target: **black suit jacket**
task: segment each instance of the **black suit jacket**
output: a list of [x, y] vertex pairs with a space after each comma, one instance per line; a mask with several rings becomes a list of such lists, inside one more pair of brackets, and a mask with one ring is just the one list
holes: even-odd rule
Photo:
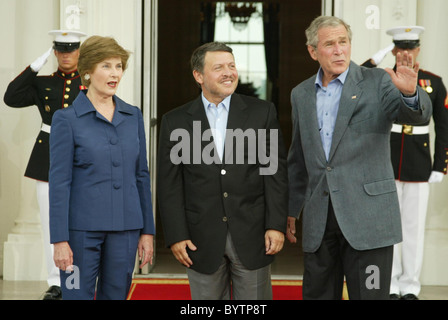
[[[270, 166], [258, 157], [252, 162], [248, 144], [244, 149], [244, 164], [238, 164], [235, 154], [242, 151], [234, 149], [238, 144], [234, 143], [233, 153], [228, 149], [229, 133], [226, 137], [226, 146], [223, 164], [216, 157], [212, 164], [204, 163], [204, 157], [198, 157], [198, 151], [208, 155], [214, 139], [204, 139], [203, 133], [210, 128], [201, 97], [182, 106], [164, 115], [161, 126], [158, 157], [158, 183], [157, 187], [158, 203], [167, 247], [182, 240], [190, 240], [198, 247], [196, 252], [188, 252], [193, 262], [192, 269], [202, 273], [210, 274], [215, 272], [223, 259], [227, 233], [230, 232], [239, 258], [247, 269], [257, 269], [265, 266], [273, 261], [273, 256], [265, 255], [265, 243], [264, 236], [267, 229], [286, 231], [288, 196], [286, 154], [281, 132], [277, 121], [275, 108], [272, 103], [241, 95], [232, 94], [228, 118], [227, 129], [240, 129], [244, 132], [257, 132], [257, 141], [263, 141], [260, 135], [265, 129], [269, 138], [271, 130], [278, 133], [278, 138], [268, 142], [267, 151], [274, 145], [278, 146], [278, 156], [277, 169], [274, 174], [260, 176], [260, 169]], [[172, 153], [181, 140], [180, 133], [190, 141], [190, 149], [173, 153], [184, 157], [184, 161], [178, 164]]]

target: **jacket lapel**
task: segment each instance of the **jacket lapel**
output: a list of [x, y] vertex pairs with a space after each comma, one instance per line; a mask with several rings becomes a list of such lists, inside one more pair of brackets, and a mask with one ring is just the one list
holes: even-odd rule
[[[231, 98], [227, 124], [227, 130], [233, 130], [240, 129], [245, 131], [245, 125], [248, 117], [247, 106], [239, 95], [234, 93]], [[234, 147], [232, 151], [226, 150], [227, 142], [227, 135], [226, 137], [225, 145], [224, 149], [223, 158], [225, 159], [224, 163], [232, 163], [232, 159], [230, 159], [234, 156], [235, 146], [233, 142]]]
[[202, 102], [201, 96], [200, 96], [195, 100], [193, 101], [190, 107], [187, 112], [191, 117], [190, 128], [193, 129], [193, 125], [195, 121], [200, 121], [201, 123], [201, 134], [206, 130], [210, 129], [210, 126], [205, 112], [203, 103]]
[[238, 94], [233, 94], [230, 101], [231, 106], [229, 110], [228, 120], [227, 125], [227, 129], [235, 130], [236, 129], [241, 129], [245, 127], [245, 123], [247, 119], [248, 115], [246, 111], [247, 106], [242, 99]]
[[318, 119], [317, 115], [316, 98], [316, 90], [315, 83], [316, 77], [313, 77], [308, 83], [307, 87], [304, 91], [304, 96], [297, 97], [300, 105], [302, 101], [308, 101], [304, 105], [303, 115], [304, 115], [303, 121], [300, 121], [300, 126], [305, 129], [300, 131], [304, 134], [310, 138], [305, 140], [309, 141], [316, 141], [320, 142], [315, 144], [311, 147], [316, 149], [316, 156], [321, 162], [325, 164], [326, 162], [325, 152], [322, 143], [320, 143], [321, 139], [319, 129]]
[[126, 115], [133, 115], [132, 110], [130, 106], [126, 104], [126, 103], [116, 96], [113, 96], [116, 106], [114, 114], [112, 121], [112, 124], [116, 127], [117, 127], [126, 119]]
[[332, 143], [328, 161], [330, 162], [346, 130], [355, 109], [362, 94], [362, 89], [357, 85], [363, 79], [360, 67], [355, 64], [351, 62], [349, 71], [345, 82], [343, 88], [339, 105], [338, 115], [336, 121], [334, 130]]

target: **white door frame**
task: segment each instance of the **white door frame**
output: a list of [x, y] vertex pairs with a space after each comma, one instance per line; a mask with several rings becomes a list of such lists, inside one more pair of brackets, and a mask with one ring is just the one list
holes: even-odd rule
[[[158, 0], [154, 0], [148, 1], [142, 0], [142, 4], [144, 12], [142, 24], [143, 35], [142, 40], [143, 51], [142, 62], [143, 66], [142, 79], [142, 109], [144, 120], [148, 149], [147, 148], [150, 175], [151, 175], [152, 200], [155, 220], [156, 216], [156, 187], [157, 141], [157, 80], [158, 70], [157, 66], [158, 54]], [[140, 272], [146, 274], [151, 271], [152, 266], [147, 266]], [[154, 263], [156, 260], [156, 253], [154, 250]], [[156, 248], [155, 242], [153, 247]]]

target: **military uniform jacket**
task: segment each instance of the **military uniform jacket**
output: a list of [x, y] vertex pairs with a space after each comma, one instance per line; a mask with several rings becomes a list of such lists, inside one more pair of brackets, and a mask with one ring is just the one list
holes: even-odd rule
[[[4, 101], [6, 105], [16, 108], [20, 108], [35, 105], [37, 106], [41, 116], [43, 124], [51, 126], [53, 114], [57, 110], [68, 107], [72, 103], [79, 93], [81, 84], [81, 80], [77, 71], [67, 74], [59, 70], [51, 75], [45, 76], [38, 76], [29, 66], [15, 79], [10, 83], [4, 96]], [[49, 160], [49, 133], [44, 131], [40, 131], [37, 138], [33, 149], [24, 176], [41, 181], [48, 182]]]
[[[432, 162], [430, 147], [430, 134], [411, 135], [404, 133], [391, 132], [391, 156], [396, 179], [401, 181], [422, 182], [427, 182], [432, 171], [447, 172], [448, 152], [448, 113], [447, 92], [441, 78], [427, 71], [419, 70], [419, 84], [428, 94], [431, 100], [433, 107], [433, 115], [435, 135], [434, 148], [434, 156]], [[427, 123], [422, 125], [429, 125], [429, 120]]]
[[[430, 134], [417, 134], [419, 135], [391, 132], [391, 156], [395, 177], [395, 179], [402, 181], [417, 182], [427, 182], [432, 171], [438, 171], [446, 174], [448, 161], [448, 102], [447, 91], [440, 77], [432, 73], [420, 69], [418, 76], [418, 83], [428, 94], [432, 102], [435, 137], [434, 146], [434, 158], [431, 157], [430, 142]], [[368, 67], [374, 67], [370, 62], [366, 62], [362, 65]], [[429, 125], [429, 121], [420, 125], [425, 126]]]

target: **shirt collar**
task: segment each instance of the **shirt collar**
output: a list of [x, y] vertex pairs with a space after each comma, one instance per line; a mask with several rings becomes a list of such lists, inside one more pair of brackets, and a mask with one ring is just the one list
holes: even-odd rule
[[71, 71], [73, 72], [66, 73], [64, 72], [60, 69], [57, 70], [57, 75], [62, 78], [66, 80], [71, 80], [75, 78], [79, 77], [79, 74], [77, 70]]
[[[88, 91], [89, 90], [81, 90], [72, 105], [76, 108], [75, 109], [76, 114], [80, 117], [90, 112], [96, 112], [95, 108], [91, 102], [87, 97], [86, 95]], [[113, 99], [114, 99], [116, 106], [116, 110], [119, 112], [125, 113], [132, 114], [132, 110], [126, 103], [116, 96], [114, 95]]]
[[[322, 85], [322, 81], [323, 71], [321, 67], [320, 67], [316, 77], [315, 84], [319, 86], [320, 88], [324, 87]], [[346, 71], [345, 71], [336, 78], [337, 79], [332, 80], [332, 82], [336, 80], [339, 80], [342, 85], [345, 83], [346, 78], [349, 71], [349, 69], [348, 67]]]
[[[229, 111], [230, 107], [230, 105], [231, 95], [227, 97], [221, 102], [221, 103], [226, 111]], [[208, 108], [212, 103], [208, 101], [202, 93], [201, 95], [206, 113]]]

